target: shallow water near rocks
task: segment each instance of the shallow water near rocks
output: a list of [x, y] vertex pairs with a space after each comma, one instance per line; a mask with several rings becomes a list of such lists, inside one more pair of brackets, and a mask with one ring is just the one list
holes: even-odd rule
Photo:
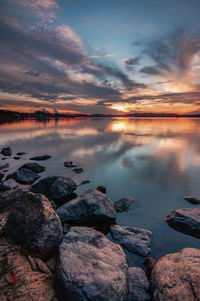
[[[61, 175], [68, 176], [75, 180], [78, 184], [87, 179], [91, 182], [78, 188], [78, 194], [82, 193], [88, 189], [102, 185], [107, 188], [107, 195], [114, 201], [124, 197], [134, 197], [135, 201], [129, 212], [118, 214], [117, 224], [133, 226], [148, 229], [153, 232], [151, 257], [157, 258], [168, 253], [176, 252], [186, 247], [200, 247], [200, 240], [178, 232], [170, 228], [163, 219], [174, 209], [198, 206], [189, 203], [182, 198], [187, 195], [195, 195], [200, 198], [200, 119], [196, 118], [99, 118], [92, 119], [88, 118], [72, 119], [25, 120], [9, 123], [0, 124], [0, 147], [9, 146], [13, 149], [13, 155], [2, 162], [4, 156], [0, 155], [0, 163], [9, 163], [10, 167], [7, 174], [15, 170], [26, 162], [30, 162], [29, 158], [46, 154], [52, 156], [49, 160], [38, 162], [47, 168], [41, 175], [43, 177], [54, 175]], [[75, 161], [78, 167], [85, 169], [82, 173], [77, 174], [70, 168], [64, 167], [64, 161]], [[18, 161], [13, 158], [17, 152], [26, 152]], [[127, 252], [128, 258], [132, 256]]]

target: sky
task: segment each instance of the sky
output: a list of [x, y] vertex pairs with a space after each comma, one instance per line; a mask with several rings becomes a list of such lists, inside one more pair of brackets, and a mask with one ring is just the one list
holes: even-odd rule
[[144, 112], [165, 113], [200, 113], [200, 0], [72, 0], [1, 0], [0, 7], [0, 108], [4, 109], [27, 112], [32, 112], [39, 109], [52, 111], [55, 109], [60, 112], [102, 113], [107, 114]]

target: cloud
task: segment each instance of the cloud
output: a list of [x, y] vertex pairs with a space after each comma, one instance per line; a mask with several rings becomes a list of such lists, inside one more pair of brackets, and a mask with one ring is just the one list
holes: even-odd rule
[[160, 69], [159, 71], [156, 67], [150, 66], [149, 67], [145, 67], [141, 69], [140, 68], [140, 72], [145, 73], [151, 75], [160, 75], [161, 74]]
[[125, 58], [124, 57], [123, 62], [125, 65], [127, 70], [132, 71], [130, 70], [134, 70], [134, 67], [133, 66], [137, 65], [139, 63], [140, 57], [137, 57], [133, 58]]

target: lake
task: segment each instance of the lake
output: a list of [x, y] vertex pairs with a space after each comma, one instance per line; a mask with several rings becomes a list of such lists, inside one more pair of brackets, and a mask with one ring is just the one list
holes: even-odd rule
[[[149, 256], [157, 258], [165, 254], [181, 250], [186, 247], [200, 247], [200, 240], [178, 232], [168, 226], [164, 219], [172, 210], [179, 208], [195, 207], [182, 198], [187, 195], [195, 195], [200, 197], [200, 119], [196, 118], [98, 118], [92, 119], [88, 118], [72, 119], [28, 120], [0, 124], [0, 147], [9, 146], [13, 149], [13, 154], [20, 151], [27, 152], [20, 160], [14, 160], [13, 157], [1, 162], [9, 162], [11, 166], [9, 172], [15, 170], [30, 159], [30, 157], [45, 154], [52, 155], [51, 159], [40, 163], [48, 169], [41, 175], [44, 177], [52, 175], [63, 175], [71, 177], [78, 183], [84, 180], [91, 180], [89, 184], [80, 186], [77, 193], [82, 193], [90, 188], [96, 188], [99, 184], [107, 187], [107, 195], [114, 201], [126, 196], [134, 197], [135, 201], [129, 212], [119, 214], [117, 222], [120, 225], [127, 225], [149, 229], [153, 232], [152, 251]], [[80, 167], [84, 167], [84, 172], [76, 175], [71, 169], [64, 167], [63, 163], [68, 160], [76, 161]]]

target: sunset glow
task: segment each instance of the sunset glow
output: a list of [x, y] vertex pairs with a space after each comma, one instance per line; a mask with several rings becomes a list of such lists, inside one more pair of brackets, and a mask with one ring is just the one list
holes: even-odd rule
[[0, 77], [0, 97], [1, 109], [23, 112], [33, 112], [37, 110], [46, 110], [53, 113], [55, 109], [61, 113], [113, 114], [132, 113], [166, 113], [193, 114], [200, 113], [200, 47], [199, 20], [200, 2], [195, 0], [187, 1], [183, 0], [167, 1], [149, 0], [117, 2], [113, 0], [107, 1], [67, 1], [62, 2], [41, 0], [30, 1], [16, 0], [1, 0], [0, 21], [1, 30], [0, 45], [1, 54], [0, 63], [2, 73]]

